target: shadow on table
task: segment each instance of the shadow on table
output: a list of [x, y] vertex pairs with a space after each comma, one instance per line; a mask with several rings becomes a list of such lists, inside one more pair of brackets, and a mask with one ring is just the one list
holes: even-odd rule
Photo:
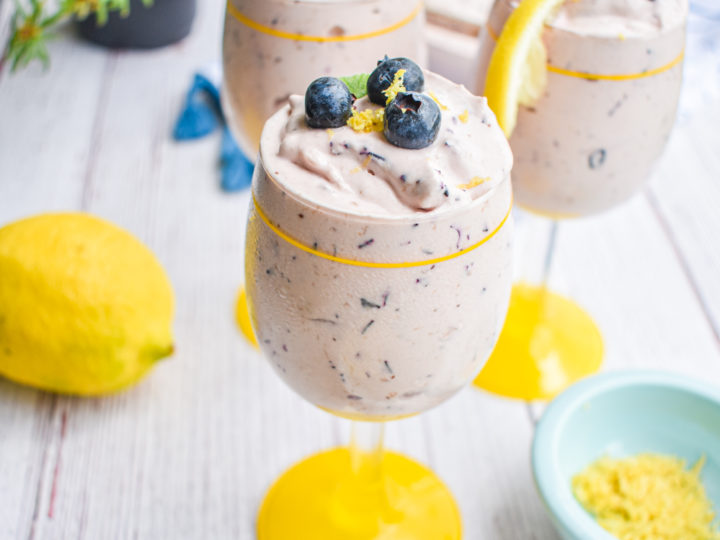
[[47, 401], [45, 398], [51, 395], [33, 388], [15, 383], [7, 379], [0, 376], [0, 417], [5, 416], [10, 409], [37, 409], [43, 401]]

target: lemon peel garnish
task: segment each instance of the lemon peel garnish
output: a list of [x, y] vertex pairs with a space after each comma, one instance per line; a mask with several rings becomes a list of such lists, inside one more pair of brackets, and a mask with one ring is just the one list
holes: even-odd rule
[[468, 183], [462, 184], [455, 186], [460, 189], [465, 190], [471, 189], [486, 182], [491, 179], [488, 177], [484, 177], [474, 176]]
[[383, 90], [383, 94], [386, 96], [386, 104], [389, 104], [396, 96], [400, 92], [405, 92], [406, 88], [403, 84], [403, 80], [406, 69], [400, 69], [394, 74], [394, 78], [392, 83], [387, 89]]
[[362, 111], [353, 110], [353, 115], [347, 120], [347, 125], [357, 132], [364, 132], [383, 131], [384, 113], [384, 109], [366, 109]]
[[332, 129], [328, 128], [327, 130], [326, 128], [326, 132], [328, 136], [329, 140], [333, 140], [332, 139], [334, 135], [334, 131]]
[[427, 91], [428, 95], [437, 103], [441, 110], [448, 110], [448, 107], [442, 103], [432, 91]]
[[[384, 119], [384, 109], [366, 109], [362, 111], [354, 109], [352, 115], [347, 121], [347, 125], [357, 132], [364, 132], [383, 131]], [[403, 77], [406, 70], [401, 69], [396, 72], [392, 83], [383, 93], [386, 97], [386, 103], [389, 104], [396, 96], [400, 92], [406, 91], [403, 81]]]
[[463, 123], [467, 123], [469, 116], [469, 112], [466, 108], [463, 113], [458, 116], [458, 119]]
[[495, 114], [500, 126], [508, 138], [511, 134], [517, 122], [518, 103], [528, 103], [541, 94], [546, 82], [546, 52], [541, 40], [543, 29], [546, 21], [564, 0], [523, 0], [513, 12], [507, 21], [501, 33], [491, 59], [486, 78], [485, 93], [490, 107]]

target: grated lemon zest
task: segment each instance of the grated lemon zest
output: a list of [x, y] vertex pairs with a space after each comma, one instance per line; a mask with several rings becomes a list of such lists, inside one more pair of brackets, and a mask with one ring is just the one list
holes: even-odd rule
[[347, 120], [347, 125], [357, 132], [364, 132], [383, 131], [384, 114], [384, 109], [366, 109], [362, 111], [353, 110], [353, 115]]
[[466, 108], [463, 113], [458, 116], [458, 119], [463, 123], [467, 123], [467, 122], [469, 118], [469, 112]]
[[591, 513], [602, 527], [621, 540], [681, 539], [686, 540], [720, 540], [720, 531], [713, 523], [715, 516], [699, 477], [705, 459], [704, 455], [689, 471], [685, 467], [685, 461], [676, 457], [651, 454], [640, 454], [633, 457], [618, 459], [603, 457], [593, 463], [572, 479], [573, 494], [586, 510]]
[[326, 130], [329, 140], [333, 140], [332, 139], [334, 135], [334, 131], [332, 129], [328, 128]]
[[396, 96], [400, 92], [405, 92], [406, 88], [403, 84], [404, 73], [407, 71], [404, 69], [400, 69], [394, 74], [394, 78], [392, 83], [387, 89], [383, 90], [383, 93], [386, 97], [386, 104], [389, 104]]
[[448, 107], [442, 103], [440, 101], [437, 97], [432, 91], [427, 91], [428, 95], [437, 103], [441, 110], [448, 110]]
[[471, 189], [486, 182], [491, 179], [488, 177], [482, 177], [474, 176], [469, 182], [464, 184], [460, 184], [456, 186], [460, 189], [465, 190]]

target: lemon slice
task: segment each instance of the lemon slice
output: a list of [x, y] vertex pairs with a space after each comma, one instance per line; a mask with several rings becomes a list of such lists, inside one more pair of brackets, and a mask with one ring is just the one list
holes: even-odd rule
[[513, 132], [517, 118], [518, 104], [531, 105], [541, 96], [546, 84], [546, 52], [541, 39], [544, 23], [564, 0], [523, 0], [508, 19], [498, 40], [489, 64], [484, 92], [490, 106], [507, 137]]
[[239, 291], [236, 303], [236, 309], [235, 314], [236, 318], [236, 322], [244, 336], [251, 345], [257, 349], [259, 347], [251, 325], [249, 310], [247, 302], [247, 296], [245, 288], [241, 287]]

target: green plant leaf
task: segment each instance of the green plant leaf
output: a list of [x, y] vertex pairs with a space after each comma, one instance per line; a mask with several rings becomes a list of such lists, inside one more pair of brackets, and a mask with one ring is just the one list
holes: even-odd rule
[[359, 99], [367, 95], [367, 82], [370, 74], [362, 73], [350, 76], [340, 77], [340, 78], [348, 87], [352, 95], [357, 99]]
[[[55, 26], [68, 18], [73, 17], [82, 20], [91, 14], [95, 15], [98, 26], [103, 26], [107, 21], [109, 12], [117, 12], [125, 18], [130, 13], [130, 0], [61, 0], [57, 3], [51, 3], [51, 7], [56, 7], [51, 13], [45, 13], [45, 0], [14, 0], [15, 11], [10, 20], [11, 34], [7, 44], [0, 43], [0, 51], [4, 50], [4, 57], [11, 62], [11, 72], [24, 67], [34, 60], [39, 60], [46, 68], [49, 63], [49, 52], [47, 46], [48, 39], [52, 36], [51, 31]], [[141, 0], [147, 8], [153, 4], [153, 0]]]
[[32, 61], [36, 59], [42, 62], [43, 66], [48, 66], [48, 56], [46, 42], [47, 37], [43, 23], [46, 18], [43, 9], [43, 4], [38, 0], [33, 0], [30, 4], [32, 11], [28, 13], [18, 7], [11, 19], [11, 36], [5, 50], [6, 57], [11, 63], [11, 72], [26, 66]]

